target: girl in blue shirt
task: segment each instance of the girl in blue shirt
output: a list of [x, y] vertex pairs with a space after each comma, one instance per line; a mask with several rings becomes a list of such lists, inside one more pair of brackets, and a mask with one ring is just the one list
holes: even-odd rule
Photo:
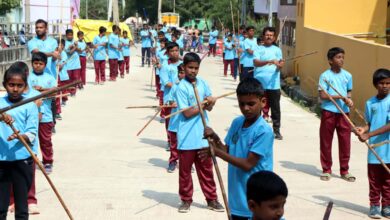
[[[38, 135], [38, 110], [37, 105], [32, 102], [8, 111], [1, 116], [0, 121], [0, 196], [0, 217], [6, 219], [10, 197], [10, 191], [12, 186], [15, 198], [15, 219], [28, 219], [28, 192], [31, 186], [33, 177], [33, 160], [28, 152], [17, 136], [7, 124], [13, 124], [20, 133], [22, 137], [31, 147], [34, 153], [37, 154], [37, 147], [34, 143]], [[0, 98], [0, 108], [7, 107], [22, 100], [24, 91], [27, 89], [27, 74], [19, 68], [10, 68], [5, 72], [3, 84], [7, 92], [7, 96]]]
[[130, 47], [131, 43], [134, 43], [128, 38], [128, 34], [127, 31], [123, 31], [123, 38], [120, 39], [122, 44], [122, 51], [124, 59], [124, 63], [126, 72], [126, 74], [129, 74], [130, 66]]
[[86, 85], [86, 72], [87, 56], [86, 58], [88, 48], [86, 43], [84, 40], [84, 34], [82, 31], [78, 31], [77, 35], [78, 39], [77, 48], [77, 52], [79, 53], [80, 67], [80, 78], [82, 82], [79, 86], [80, 89], [83, 89], [83, 85]]

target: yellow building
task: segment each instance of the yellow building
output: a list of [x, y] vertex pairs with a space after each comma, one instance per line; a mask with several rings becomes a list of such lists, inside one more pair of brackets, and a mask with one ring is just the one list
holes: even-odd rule
[[[375, 70], [379, 68], [385, 68], [390, 69], [390, 47], [386, 45], [386, 28], [390, 27], [390, 11], [388, 7], [388, 0], [297, 0], [296, 37], [296, 49], [295, 54], [298, 55], [318, 50], [317, 54], [305, 57], [294, 61], [294, 73], [300, 77], [301, 87], [308, 94], [314, 96], [318, 95], [318, 83], [319, 75], [326, 70], [329, 66], [326, 56], [328, 49], [334, 47], [342, 47], [346, 52], [344, 67], [347, 70], [353, 75], [353, 99], [358, 109], [364, 110], [365, 101], [376, 93], [376, 91], [372, 84], [372, 75]], [[371, 37], [369, 38], [361, 38], [362, 34]]]

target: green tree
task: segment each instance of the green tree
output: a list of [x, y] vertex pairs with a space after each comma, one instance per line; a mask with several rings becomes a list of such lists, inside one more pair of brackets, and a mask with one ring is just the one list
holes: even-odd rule
[[0, 15], [4, 15], [12, 9], [20, 6], [21, 2], [21, 0], [0, 0]]

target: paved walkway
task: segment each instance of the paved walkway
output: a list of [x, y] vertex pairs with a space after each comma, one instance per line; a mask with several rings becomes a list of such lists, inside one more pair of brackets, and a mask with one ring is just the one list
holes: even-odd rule
[[[55, 154], [54, 172], [50, 175], [76, 220], [122, 219], [226, 219], [225, 213], [216, 213], [205, 209], [206, 203], [194, 174], [195, 185], [194, 202], [189, 214], [178, 214], [177, 209], [180, 202], [178, 195], [178, 172], [169, 175], [166, 170], [169, 152], [164, 151], [166, 147], [164, 125], [158, 122], [158, 118], [137, 138], [136, 133], [155, 112], [151, 109], [125, 110], [126, 105], [156, 105], [155, 93], [150, 88], [151, 68], [140, 68], [140, 58], [133, 56], [131, 60], [131, 74], [115, 83], [109, 82], [102, 86], [93, 86], [94, 74], [93, 69], [88, 69], [88, 84], [85, 90], [78, 93], [76, 98], [71, 98], [68, 104], [63, 110], [63, 120], [57, 123], [57, 133], [53, 138]], [[366, 148], [353, 137], [351, 172], [358, 178], [354, 184], [338, 178], [337, 144], [334, 148], [335, 175], [330, 182], [319, 181], [319, 120], [315, 115], [304, 110], [286, 98], [282, 98], [282, 125], [283, 141], [275, 141], [274, 170], [285, 179], [289, 188], [289, 195], [285, 209], [286, 219], [322, 219], [328, 201], [333, 200], [335, 204], [330, 219], [367, 219], [366, 214], [368, 210], [368, 185], [366, 175]], [[37, 196], [41, 214], [30, 219], [67, 219], [66, 215], [40, 171], [37, 171]], [[236, 88], [237, 83], [230, 78], [222, 78], [222, 63], [219, 58], [206, 58], [200, 69], [200, 75], [209, 81], [214, 95], [222, 94]], [[220, 136], [225, 136], [232, 119], [240, 114], [235, 95], [219, 101], [210, 116], [212, 126]], [[227, 185], [226, 179], [227, 169], [226, 163], [220, 160], [221, 171]], [[139, 54], [139, 51], [132, 50], [132, 54]]]

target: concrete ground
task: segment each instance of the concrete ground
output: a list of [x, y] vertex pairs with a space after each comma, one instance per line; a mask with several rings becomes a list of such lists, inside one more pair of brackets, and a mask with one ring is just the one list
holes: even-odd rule
[[[167, 142], [163, 124], [159, 123], [159, 118], [155, 119], [138, 138], [136, 134], [156, 111], [152, 109], [140, 109], [128, 110], [124, 108], [131, 105], [156, 105], [155, 92], [150, 88], [151, 68], [140, 68], [140, 57], [131, 56], [131, 73], [124, 79], [119, 79], [116, 83], [108, 82], [104, 85], [93, 85], [94, 75], [93, 69], [88, 69], [88, 84], [84, 91], [78, 92], [77, 97], [70, 99], [62, 114], [63, 120], [57, 123], [57, 134], [53, 135], [54, 151], [54, 171], [50, 176], [76, 220], [104, 219], [226, 219], [226, 214], [213, 212], [206, 209], [206, 203], [194, 173], [194, 202], [189, 213], [181, 214], [176, 211], [180, 201], [178, 195], [178, 172], [170, 174], [166, 172], [169, 153], [165, 149]], [[322, 219], [327, 203], [331, 200], [335, 203], [330, 219], [367, 219], [368, 205], [368, 184], [366, 172], [366, 147], [353, 137], [350, 170], [357, 178], [356, 183], [349, 183], [339, 178], [337, 140], [335, 135], [334, 148], [334, 175], [330, 182], [324, 182], [319, 179], [320, 168], [319, 157], [319, 119], [312, 113], [308, 112], [295, 104], [289, 98], [283, 97], [281, 101], [283, 141], [274, 141], [274, 170], [287, 182], [289, 193], [285, 210], [285, 218], [304, 220]], [[66, 214], [42, 174], [38, 169], [36, 181], [38, 203], [41, 214], [30, 218], [39, 220], [67, 219]], [[237, 82], [222, 76], [222, 63], [220, 58], [205, 58], [199, 74], [209, 82], [214, 95], [219, 95], [235, 89]], [[220, 100], [210, 115], [211, 125], [221, 137], [225, 135], [232, 120], [240, 114], [235, 95]], [[227, 167], [225, 161], [219, 160], [220, 168], [227, 187]], [[141, 53], [133, 49], [132, 55]], [[218, 189], [219, 197], [222, 203], [222, 198]]]

